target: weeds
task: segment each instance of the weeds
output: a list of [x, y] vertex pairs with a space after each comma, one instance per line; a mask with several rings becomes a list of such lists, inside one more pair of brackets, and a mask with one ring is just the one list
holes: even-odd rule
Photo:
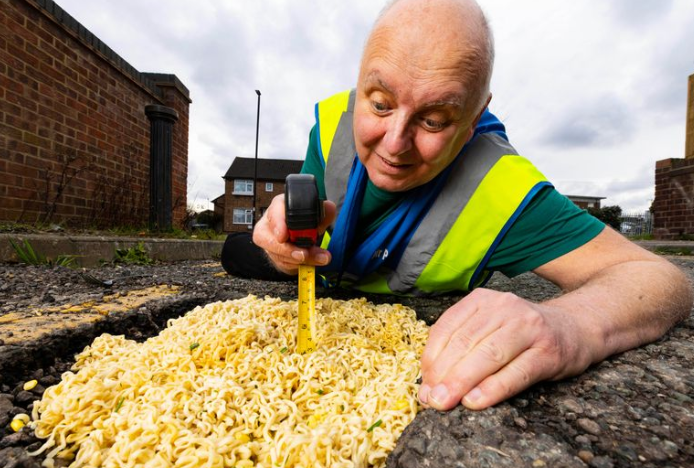
[[74, 268], [76, 265], [76, 256], [72, 255], [58, 255], [54, 260], [47, 257], [34, 249], [31, 245], [29, 241], [25, 239], [23, 242], [23, 246], [11, 240], [8, 240], [20, 261], [20, 263], [24, 263], [28, 265], [43, 265], [51, 267], [57, 266], [59, 267]]
[[665, 246], [661, 246], [654, 249], [654, 253], [661, 255], [687, 256], [693, 255], [692, 249], [688, 247], [676, 247], [678, 246], [671, 247]]
[[633, 241], [644, 240], [654, 240], [654, 235], [652, 234], [644, 234], [630, 235], [626, 234], [627, 238]]
[[216, 232], [214, 229], [205, 229], [199, 230], [195, 229], [191, 234], [188, 234], [188, 237], [193, 239], [208, 240], [222, 240], [226, 239], [226, 234]]
[[147, 252], [143, 243], [139, 242], [136, 246], [128, 248], [116, 249], [113, 263], [121, 263], [131, 265], [149, 265], [155, 262], [154, 261]]

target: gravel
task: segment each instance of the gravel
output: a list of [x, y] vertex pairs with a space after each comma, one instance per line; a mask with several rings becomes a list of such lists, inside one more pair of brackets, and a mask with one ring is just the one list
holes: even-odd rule
[[[485, 467], [694, 467], [694, 337], [694, 321], [691, 317], [659, 341], [619, 355], [593, 367], [580, 376], [559, 382], [539, 384], [506, 402], [479, 413], [459, 407], [449, 412], [422, 410], [405, 431], [387, 462], [388, 468], [431, 467], [449, 468]], [[107, 266], [86, 271], [16, 265], [0, 265], [0, 467], [14, 468], [40, 467], [40, 459], [26, 454], [41, 445], [28, 428], [14, 434], [8, 423], [18, 413], [30, 413], [34, 400], [39, 399], [45, 388], [55, 384], [72, 363], [72, 356], [105, 330], [140, 340], [157, 333], [168, 319], [204, 303], [242, 297], [250, 294], [296, 299], [295, 283], [271, 283], [221, 276], [222, 268], [211, 262], [183, 262], [142, 266]], [[24, 314], [38, 308], [102, 300], [104, 296], [159, 284], [180, 286], [179, 296], [157, 300], [129, 313], [110, 314], [96, 324], [82, 326], [68, 333], [50, 333], [31, 343], [5, 345], [12, 332], [2, 331], [2, 316], [9, 314]], [[496, 274], [488, 286], [539, 302], [559, 294], [557, 287], [528, 273], [512, 280]], [[366, 296], [374, 302], [401, 302], [414, 308], [429, 324], [460, 298], [456, 295], [433, 299]], [[694, 280], [694, 258], [677, 257], [672, 259]], [[39, 384], [30, 391], [23, 390], [23, 383], [36, 378]], [[87, 279], [85, 273], [93, 279], [114, 282], [110, 288]], [[354, 295], [341, 291], [331, 297], [346, 298]]]

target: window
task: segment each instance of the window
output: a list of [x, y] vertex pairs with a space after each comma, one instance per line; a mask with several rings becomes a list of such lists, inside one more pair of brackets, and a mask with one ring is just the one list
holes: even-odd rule
[[274, 188], [274, 187], [273, 183], [266, 183], [265, 186], [265, 191], [268, 192], [273, 192]]
[[253, 195], [253, 181], [249, 179], [235, 179], [234, 184], [233, 195]]
[[233, 224], [242, 224], [248, 225], [252, 224], [253, 216], [253, 210], [251, 209], [235, 208], [233, 211]]

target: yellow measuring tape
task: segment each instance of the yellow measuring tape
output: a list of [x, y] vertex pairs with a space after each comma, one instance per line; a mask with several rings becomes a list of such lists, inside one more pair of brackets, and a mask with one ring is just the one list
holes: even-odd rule
[[313, 352], [316, 347], [315, 302], [315, 267], [310, 265], [300, 265], [298, 275], [298, 320], [299, 324], [298, 331], [298, 353], [303, 354]]

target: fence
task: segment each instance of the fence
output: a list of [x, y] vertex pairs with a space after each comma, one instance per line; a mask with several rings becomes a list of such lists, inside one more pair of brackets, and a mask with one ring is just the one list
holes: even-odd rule
[[653, 222], [653, 215], [648, 211], [643, 212], [623, 212], [620, 217], [621, 224], [620, 225], [620, 231], [627, 236], [635, 236], [648, 235], [652, 234]]

